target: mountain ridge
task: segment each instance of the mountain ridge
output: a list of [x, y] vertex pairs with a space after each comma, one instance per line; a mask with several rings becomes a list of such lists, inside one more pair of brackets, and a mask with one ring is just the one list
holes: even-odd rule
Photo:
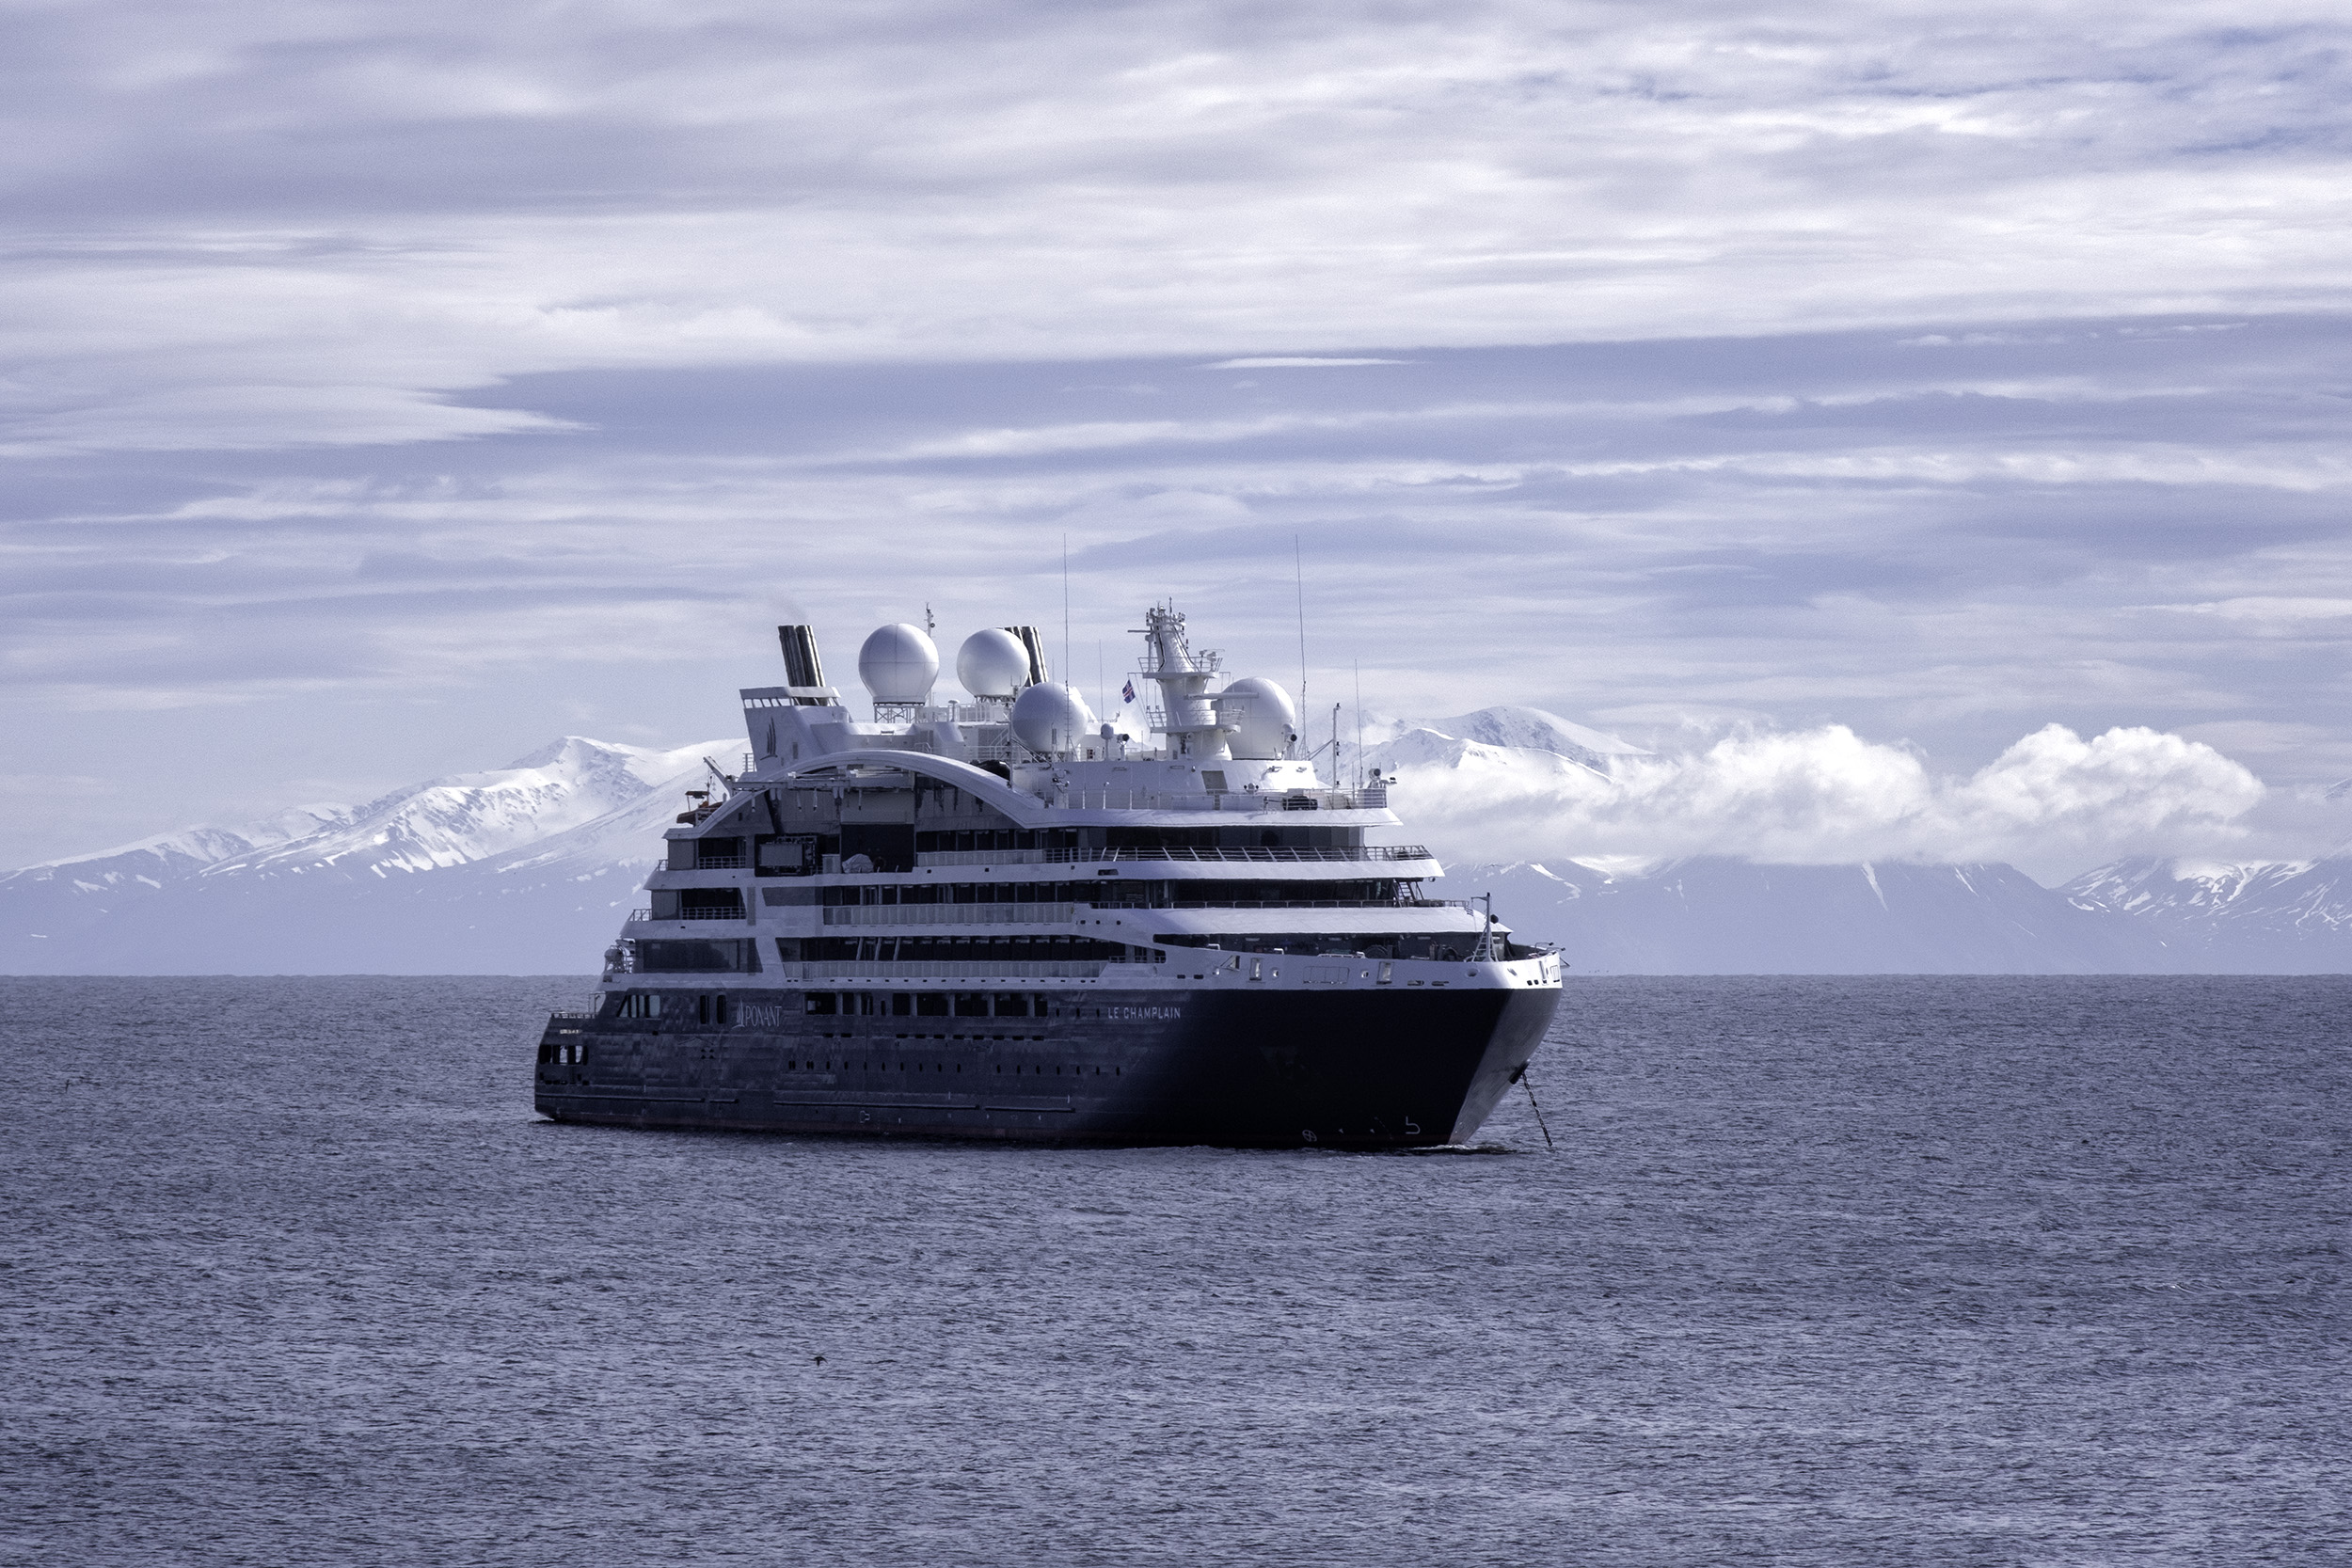
[[661, 750], [565, 736], [503, 768], [443, 775], [318, 817], [310, 831], [262, 843], [235, 829], [195, 828], [0, 875], [0, 969], [11, 973], [561, 973], [591, 970], [661, 851], [660, 834], [710, 757], [737, 750], [734, 737]]
[[[354, 806], [319, 802], [233, 828], [192, 827], [0, 875], [0, 973], [588, 973], [619, 927], [688, 789], [702, 784], [705, 759], [735, 755], [736, 738], [654, 749], [564, 736], [502, 768], [443, 775]], [[1577, 973], [2328, 973], [2352, 970], [2352, 857], [2201, 867], [2154, 860], [2118, 861], [2049, 889], [2005, 863], [1874, 862], [1801, 866], [1717, 855], [1643, 863], [1615, 858], [1458, 862], [1442, 891], [1494, 894], [1498, 916], [1523, 938], [1560, 944]], [[1650, 753], [1539, 709], [1502, 706], [1411, 725], [1362, 756], [1426, 791], [1458, 779], [1508, 783], [1533, 801], [1552, 786], [1611, 790], [1611, 770]]]

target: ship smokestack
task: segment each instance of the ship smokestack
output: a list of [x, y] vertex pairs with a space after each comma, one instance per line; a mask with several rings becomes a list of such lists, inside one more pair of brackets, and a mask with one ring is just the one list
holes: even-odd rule
[[1038, 627], [1031, 626], [1018, 626], [1000, 628], [1009, 632], [1021, 642], [1028, 657], [1029, 670], [1026, 683], [1029, 687], [1046, 684], [1049, 676], [1042, 640]]
[[813, 627], [805, 625], [784, 625], [777, 627], [787, 672], [786, 686], [793, 688], [817, 689], [826, 686]]

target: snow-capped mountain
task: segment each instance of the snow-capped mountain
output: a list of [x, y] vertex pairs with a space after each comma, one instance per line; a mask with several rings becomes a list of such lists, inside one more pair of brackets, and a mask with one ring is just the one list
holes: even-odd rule
[[1445, 719], [1410, 721], [1388, 741], [1363, 749], [1362, 766], [1385, 771], [1438, 768], [1526, 775], [1531, 785], [1572, 768], [1606, 777], [1625, 761], [1651, 753], [1613, 736], [1577, 724], [1539, 708], [1503, 705]]
[[0, 880], [50, 874], [86, 893], [98, 894], [127, 885], [159, 887], [163, 881], [310, 835], [350, 819], [354, 807], [334, 803], [318, 803], [289, 809], [259, 822], [232, 828], [195, 827], [160, 834], [96, 853], [49, 862], [0, 877]]
[[560, 740], [502, 768], [447, 777], [399, 790], [351, 811], [345, 821], [225, 861], [206, 874], [282, 875], [334, 869], [369, 872], [380, 877], [465, 864], [513, 850], [591, 822], [639, 800], [649, 791], [703, 771], [703, 757], [741, 752], [739, 741], [712, 742], [669, 751], [653, 751], [572, 736]]
[[660, 835], [706, 770], [703, 760], [740, 754], [735, 738], [662, 751], [568, 736], [501, 769], [450, 776], [395, 791], [361, 807], [306, 807], [254, 829], [193, 829], [0, 876], [0, 969], [21, 973], [554, 973], [591, 970], [660, 850]]
[[2145, 858], [2119, 862], [2077, 877], [2059, 891], [2080, 909], [2116, 915], [2153, 934], [2163, 943], [2173, 968], [2199, 973], [2352, 973], [2352, 856], [2337, 855], [2316, 860], [2207, 865]]
[[2079, 907], [2006, 864], [1766, 865], [1719, 856], [1667, 863], [1637, 873], [1613, 875], [1572, 863], [1450, 867], [1445, 886], [1451, 897], [1492, 892], [1495, 909], [1523, 940], [1553, 942], [1577, 974], [2063, 974], [2153, 972], [2167, 967], [2162, 944], [2132, 922]]

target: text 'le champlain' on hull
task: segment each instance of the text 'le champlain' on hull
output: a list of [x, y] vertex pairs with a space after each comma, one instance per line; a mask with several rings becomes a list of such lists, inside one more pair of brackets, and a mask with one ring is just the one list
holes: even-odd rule
[[1190, 647], [1183, 614], [1165, 605], [1146, 611], [1141, 661], [1121, 693], [1132, 732], [1096, 719], [1075, 688], [1051, 679], [1035, 627], [983, 628], [963, 641], [955, 666], [969, 702], [934, 702], [940, 658], [927, 628], [897, 624], [873, 632], [859, 655], [872, 719], [861, 721], [825, 679], [811, 627], [780, 627], [787, 682], [742, 691], [750, 749], [732, 775], [716, 766], [665, 836], [668, 854], [606, 958], [592, 1008], [550, 1017], [537, 1055], [536, 1107], [557, 1120], [642, 1126], [1143, 1145], [1412, 1147], [1467, 1142], [1525, 1068], [1560, 1002], [1560, 958], [1516, 942], [1490, 910], [1431, 895], [1441, 867], [1403, 835], [1382, 781], [1325, 782], [1286, 690], [1263, 677], [1224, 681], [1216, 654]]

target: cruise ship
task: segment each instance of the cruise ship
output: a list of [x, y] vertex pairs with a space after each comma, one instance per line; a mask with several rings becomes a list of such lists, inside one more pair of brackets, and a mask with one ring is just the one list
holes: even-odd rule
[[666, 833], [666, 857], [606, 958], [592, 1009], [551, 1016], [537, 1052], [535, 1107], [563, 1122], [1079, 1144], [1403, 1148], [1467, 1143], [1537, 1048], [1560, 1001], [1560, 957], [1516, 942], [1489, 907], [1435, 897], [1439, 863], [1406, 837], [1378, 778], [1341, 787], [1335, 745], [1306, 752], [1293, 698], [1272, 679], [1223, 677], [1217, 654], [1192, 648], [1184, 613], [1161, 604], [1145, 612], [1140, 659], [1122, 694], [1132, 734], [1096, 719], [1077, 689], [1051, 678], [1036, 627], [982, 627], [961, 643], [955, 671], [968, 702], [934, 700], [941, 661], [929, 626], [886, 625], [865, 641], [858, 662], [871, 718], [861, 718], [825, 680], [813, 627], [779, 627], [786, 682], [741, 691], [749, 749], [733, 774], [717, 765]]

